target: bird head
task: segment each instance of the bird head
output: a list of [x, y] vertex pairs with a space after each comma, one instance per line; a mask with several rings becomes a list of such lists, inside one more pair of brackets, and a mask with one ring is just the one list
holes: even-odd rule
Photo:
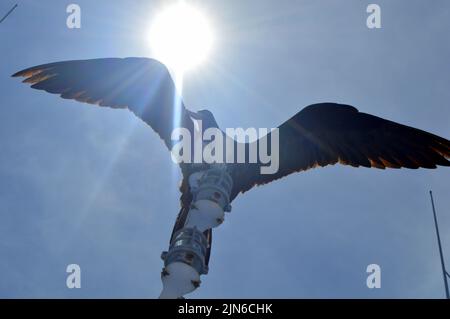
[[193, 119], [198, 120], [202, 120], [202, 124], [204, 129], [206, 129], [212, 127], [218, 128], [218, 125], [215, 119], [213, 114], [208, 110], [200, 110], [197, 112], [189, 112], [189, 114]]

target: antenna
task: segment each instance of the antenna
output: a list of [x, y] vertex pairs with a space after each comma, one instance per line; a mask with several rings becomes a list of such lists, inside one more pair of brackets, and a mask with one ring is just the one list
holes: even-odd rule
[[5, 16], [2, 16], [4, 17], [0, 19], [0, 23], [1, 23], [15, 10], [18, 6], [18, 4], [15, 4], [8, 12]]
[[443, 275], [446, 294], [446, 298], [450, 300], [450, 295], [449, 290], [448, 281], [447, 281], [450, 276], [445, 267], [445, 265], [442, 248], [441, 242], [438, 225], [436, 213], [433, 196], [431, 189], [430, 191], [430, 195], [433, 213], [436, 232], [440, 256]]

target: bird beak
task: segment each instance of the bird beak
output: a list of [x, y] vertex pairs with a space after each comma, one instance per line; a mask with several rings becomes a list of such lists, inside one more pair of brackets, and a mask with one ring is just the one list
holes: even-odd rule
[[200, 120], [202, 119], [200, 115], [194, 112], [192, 112], [188, 110], [187, 111], [188, 115], [192, 118], [196, 120]]

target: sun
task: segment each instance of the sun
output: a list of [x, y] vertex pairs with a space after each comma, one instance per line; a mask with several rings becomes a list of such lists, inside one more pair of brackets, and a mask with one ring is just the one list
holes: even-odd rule
[[151, 25], [149, 33], [149, 41], [151, 49], [155, 58], [159, 60], [170, 68], [182, 73], [195, 67], [205, 60], [211, 50], [213, 42], [213, 37], [211, 28], [207, 20], [200, 10], [183, 2], [180, 2], [163, 9], [160, 13], [156, 15]]

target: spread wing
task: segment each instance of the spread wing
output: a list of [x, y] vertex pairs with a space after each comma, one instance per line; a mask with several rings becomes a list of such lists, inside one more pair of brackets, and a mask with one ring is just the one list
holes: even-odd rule
[[[115, 108], [127, 108], [156, 131], [170, 150], [172, 145], [171, 140], [171, 133], [175, 127], [184, 127], [192, 130], [193, 124], [186, 109], [177, 93], [171, 77], [166, 67], [156, 60], [145, 58], [107, 58], [100, 59], [69, 61], [46, 64], [26, 69], [13, 75], [17, 77], [25, 77], [24, 83], [30, 83], [32, 88], [59, 95], [65, 99], [71, 99], [86, 103]], [[176, 117], [180, 122], [175, 124]]]
[[235, 165], [233, 174], [236, 178], [232, 196], [233, 198], [240, 192], [244, 192], [256, 185], [265, 184], [293, 173], [317, 167], [322, 167], [339, 163], [356, 167], [373, 167], [381, 169], [390, 168], [436, 168], [437, 165], [450, 166], [450, 141], [446, 139], [424, 131], [360, 112], [353, 106], [328, 103], [309, 105], [279, 127], [279, 169], [277, 173], [265, 175], [260, 173], [260, 164]]

